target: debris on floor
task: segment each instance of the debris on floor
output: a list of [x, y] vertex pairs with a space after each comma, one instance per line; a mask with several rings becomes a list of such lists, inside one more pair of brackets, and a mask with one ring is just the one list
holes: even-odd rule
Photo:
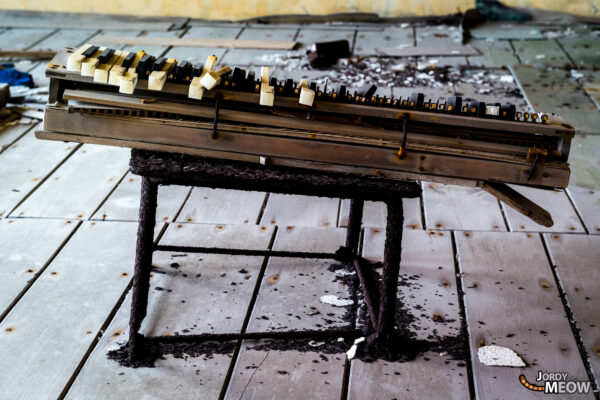
[[338, 307], [343, 307], [347, 306], [355, 304], [354, 303], [354, 301], [350, 299], [344, 299], [334, 295], [325, 295], [320, 297], [320, 301], [323, 303], [332, 305]]
[[527, 366], [518, 354], [509, 348], [493, 345], [489, 345], [487, 346], [483, 346], [478, 349], [478, 357], [481, 363], [488, 366], [523, 367]]

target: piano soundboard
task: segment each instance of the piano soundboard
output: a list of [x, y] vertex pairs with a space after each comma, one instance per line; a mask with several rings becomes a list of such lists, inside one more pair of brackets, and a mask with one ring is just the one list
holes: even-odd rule
[[511, 104], [464, 101], [460, 96], [441, 100], [428, 99], [421, 93], [414, 93], [406, 98], [379, 96], [375, 86], [368, 85], [358, 90], [351, 90], [343, 85], [320, 87], [314, 82], [271, 76], [268, 66], [255, 71], [225, 66], [217, 67], [217, 57], [211, 56], [201, 65], [166, 57], [155, 57], [142, 51], [130, 52], [87, 44], [79, 48], [66, 48], [58, 53], [48, 65], [46, 73], [51, 79], [49, 101], [46, 107], [43, 131], [36, 132], [39, 138], [111, 145], [188, 154], [274, 165], [382, 176], [392, 179], [415, 179], [484, 187], [489, 184], [508, 183], [545, 188], [563, 188], [568, 185], [570, 169], [567, 160], [574, 129], [557, 115], [520, 112]]

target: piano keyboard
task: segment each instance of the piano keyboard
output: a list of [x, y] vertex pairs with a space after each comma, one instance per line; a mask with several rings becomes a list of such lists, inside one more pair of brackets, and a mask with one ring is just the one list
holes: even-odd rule
[[[155, 57], [143, 51], [131, 52], [87, 44], [79, 48], [66, 48], [54, 57], [46, 71], [52, 81], [43, 137], [65, 140], [65, 136], [81, 142], [102, 134], [107, 143], [156, 149], [225, 158], [249, 160], [267, 160], [274, 164], [378, 174], [401, 179], [418, 179], [474, 185], [492, 181], [548, 188], [566, 187], [569, 177], [568, 154], [574, 129], [556, 114], [521, 112], [512, 104], [465, 101], [459, 96], [435, 100], [417, 92], [405, 98], [378, 95], [376, 86], [369, 84], [355, 91], [343, 85], [321, 87], [317, 83], [273, 76], [268, 67], [262, 67], [258, 73], [237, 67], [217, 66], [217, 57], [209, 56], [203, 65], [166, 57]], [[200, 132], [207, 132], [209, 141]]]

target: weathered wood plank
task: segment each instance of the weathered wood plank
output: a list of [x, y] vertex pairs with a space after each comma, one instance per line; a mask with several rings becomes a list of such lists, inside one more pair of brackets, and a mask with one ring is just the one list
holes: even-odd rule
[[[324, 329], [348, 325], [343, 319], [346, 308], [323, 303], [318, 299], [325, 295], [335, 295], [342, 298], [349, 298], [350, 294], [346, 285], [340, 282], [333, 282], [337, 273], [327, 270], [333, 262], [329, 260], [273, 257], [269, 259], [264, 278], [250, 320], [247, 331], [252, 332], [276, 330]], [[279, 229], [272, 249], [292, 251], [334, 252], [344, 243], [346, 230], [335, 228], [288, 227]]]
[[470, 65], [478, 67], [493, 68], [500, 68], [520, 63], [514, 54], [512, 46], [508, 40], [483, 40], [473, 39], [468, 42], [474, 47], [480, 51], [481, 56], [471, 56], [467, 58]]
[[44, 399], [58, 397], [69, 380], [111, 311], [115, 306], [130, 281], [134, 255], [137, 224], [109, 222], [97, 223], [84, 222], [60, 253], [0, 324], [0, 368], [4, 371], [0, 376], [0, 385], [3, 389], [3, 395], [10, 398]]
[[584, 133], [600, 133], [600, 114], [590, 99], [585, 94], [578, 84], [572, 80], [569, 72], [562, 70], [545, 70], [524, 66], [514, 66], [510, 68], [521, 86], [528, 102], [535, 111], [542, 112], [556, 112], [569, 123], [574, 126], [577, 132]]
[[25, 136], [8, 148], [0, 157], [0, 217], [5, 216], [24, 198], [39, 185], [42, 180], [47, 177], [58, 164], [71, 154], [77, 145], [71, 143], [51, 142], [36, 139], [33, 131], [29, 131]]
[[[152, 45], [127, 45], [123, 47], [123, 50], [129, 51], [136, 52], [143, 49], [147, 53], [156, 57], [162, 56], [169, 47], [170, 46]], [[162, 31], [144, 31], [138, 36], [143, 37], [157, 37], [176, 38], [180, 37], [183, 33], [183, 31], [170, 31], [166, 32]], [[112, 44], [111, 47], [116, 48], [122, 47]], [[105, 36], [118, 36], [111, 34], [113, 33], [109, 33]]]
[[[478, 399], [512, 398], [517, 397], [521, 399], [539, 398], [540, 394], [520, 386], [519, 375], [523, 373], [530, 382], [534, 382], [539, 371], [559, 371], [568, 373], [569, 380], [587, 380], [587, 376], [553, 278], [542, 243], [538, 235], [494, 232], [456, 232], [456, 238], [468, 326], [476, 395]], [[529, 366], [521, 368], [507, 368], [487, 366], [478, 361], [477, 350], [479, 346], [491, 344], [507, 347], [517, 352]], [[590, 393], [578, 398], [594, 398]]]
[[26, 125], [18, 124], [16, 125], [8, 126], [4, 127], [0, 132], [0, 153], [1, 153], [12, 144], [16, 142], [20, 138], [35, 125], [28, 124]]
[[50, 35], [54, 32], [54, 29], [8, 29], [0, 34], [0, 47], [4, 50], [24, 50], [29, 48], [41, 40]]
[[600, 371], [600, 339], [598, 335], [598, 321], [600, 321], [600, 309], [597, 304], [597, 297], [600, 292], [600, 270], [597, 265], [600, 258], [600, 236], [544, 234], [544, 239], [549, 250], [551, 260], [555, 268], [575, 320], [579, 329], [583, 343], [589, 355], [589, 361], [594, 371]]
[[560, 190], [546, 190], [517, 186], [510, 186], [514, 189], [543, 208], [551, 214], [554, 224], [552, 227], [545, 227], [534, 222], [527, 217], [508, 206], [502, 202], [502, 206], [504, 210], [510, 231], [554, 232], [585, 232], [585, 231], [574, 209], [564, 191]]
[[86, 29], [84, 30], [60, 29], [60, 30], [38, 43], [31, 47], [30, 50], [59, 50], [66, 46], [74, 47], [78, 47], [87, 42], [87, 40], [96, 34], [97, 30]]
[[[276, 60], [285, 58], [288, 51], [284, 50], [250, 49], [229, 49], [223, 59], [221, 64], [234, 66], [239, 65], [275, 66], [277, 64]], [[297, 28], [286, 28], [282, 29], [275, 27], [269, 29], [261, 28], [248, 28], [244, 29], [238, 39], [243, 40], [277, 40], [292, 41], [298, 30]]]
[[250, 348], [263, 343], [255, 341], [244, 341], [225, 398], [230, 400], [271, 399], [284, 399], [294, 400], [307, 399], [336, 399], [340, 397], [343, 381], [345, 353], [321, 355], [317, 352], [307, 352], [268, 350], [254, 350]]
[[453, 47], [462, 46], [462, 34], [459, 28], [460, 27], [441, 24], [439, 25], [433, 25], [419, 26], [415, 27], [416, 35], [416, 43], [417, 47], [436, 47], [440, 46]]
[[[145, 334], [156, 336], [176, 334], [192, 334], [237, 332], [241, 330], [263, 261], [263, 257], [257, 257], [159, 252], [154, 254], [153, 264], [155, 268], [150, 289], [150, 304], [147, 315], [140, 330]], [[170, 224], [159, 244], [260, 249], [268, 249], [274, 229], [265, 227], [238, 225], [228, 225]]]
[[522, 64], [527, 64], [541, 66], [545, 66], [567, 68], [572, 68], [570, 60], [555, 40], [513, 40], [512, 43], [514, 46], [516, 53], [520, 59]]
[[[101, 220], [112, 220], [137, 221], [139, 216], [140, 190], [141, 180], [140, 176], [128, 173], [107, 200], [101, 207], [92, 217], [92, 219]], [[172, 186], [159, 186], [158, 193], [158, 203], [156, 213], [156, 221], [171, 221], [180, 209], [187, 197], [191, 189], [189, 187], [170, 185]]]
[[[106, 399], [143, 398], [214, 399], [218, 398], [231, 358], [231, 354], [214, 354], [210, 356], [176, 358], [166, 354], [163, 359], [156, 360], [154, 368], [136, 368], [122, 367], [118, 363], [107, 358], [107, 353], [120, 347], [128, 337], [129, 329], [130, 295], [128, 295], [101, 339], [80, 372], [65, 398], [71, 400], [94, 397]], [[171, 312], [172, 318], [180, 318], [184, 316], [176, 312]], [[150, 307], [155, 304], [151, 299]]]
[[103, 30], [88, 39], [88, 43], [100, 46], [105, 46], [114, 48], [119, 49], [123, 48], [125, 46], [116, 46], [105, 43], [97, 39], [98, 38], [105, 35], [116, 36], [120, 36], [131, 35], [132, 33], [131, 31], [123, 30]]
[[393, 47], [410, 47], [414, 46], [414, 35], [412, 27], [390, 27], [388, 28], [384, 28], [383, 31], [367, 31], [359, 30], [357, 35], [353, 53], [355, 55], [378, 55], [378, 49]]
[[590, 234], [600, 234], [600, 191], [572, 186], [566, 189], [587, 229]]
[[427, 229], [477, 230], [507, 231], [498, 201], [495, 197], [479, 188], [446, 185], [423, 182], [423, 195], [424, 211]]
[[[400, 326], [399, 329], [409, 329], [415, 333], [417, 339], [430, 340], [432, 335], [436, 337], [457, 336], [461, 327], [452, 246], [450, 233], [439, 231], [405, 231], [402, 240], [403, 253], [400, 270], [402, 281], [409, 284], [399, 286], [398, 295], [405, 310], [416, 318], [409, 326]], [[431, 352], [426, 352], [415, 359], [404, 363], [392, 363], [379, 360], [372, 363], [365, 363], [359, 360], [352, 361], [349, 389], [349, 399], [379, 399], [396, 397], [401, 393], [408, 398], [418, 397], [429, 398], [452, 398], [459, 399], [468, 398], [469, 394], [466, 366], [464, 362], [452, 360], [449, 356]], [[371, 261], [382, 261], [385, 237], [385, 231], [378, 229], [368, 229], [365, 233], [363, 256]]]
[[573, 139], [569, 156], [569, 161], [571, 168], [570, 186], [575, 186], [595, 190], [600, 190], [600, 157], [597, 156], [600, 154], [600, 136], [590, 135], [578, 135]]
[[[166, 55], [179, 61], [187, 60], [193, 63], [199, 63], [203, 65], [209, 55], [216, 55], [221, 60], [227, 49], [219, 48], [205, 48], [183, 47], [176, 47], [169, 50]], [[190, 28], [183, 37], [188, 38], [208, 38], [235, 39], [239, 35], [241, 28], [235, 26], [231, 27], [227, 26], [195, 26]]]
[[[382, 202], [377, 202], [365, 201], [363, 211], [362, 226], [366, 228], [385, 228], [387, 221], [387, 206]], [[404, 225], [405, 229], [422, 229], [423, 225], [421, 219], [421, 206], [420, 198], [415, 198], [411, 199], [403, 199], [404, 221]], [[347, 227], [350, 204], [350, 199], [342, 199], [340, 207], [340, 215], [338, 221], [338, 226], [343, 227]]]
[[184, 206], [177, 220], [179, 222], [210, 223], [237, 224], [256, 224], [265, 198], [266, 193], [262, 192], [249, 192], [234, 190], [203, 188], [194, 188]]
[[125, 149], [118, 149], [95, 145], [84, 145], [75, 152], [72, 157], [50, 176], [46, 182], [37, 190], [15, 211], [13, 216], [24, 217], [49, 217], [73, 219], [86, 219], [90, 217], [105, 198], [127, 171], [127, 164], [129, 157], [129, 151]]
[[298, 195], [271, 194], [268, 199], [267, 204], [260, 222], [265, 225], [270, 224], [276, 224], [280, 226], [295, 226], [332, 227], [336, 226], [340, 199]]
[[7, 309], [28, 284], [37, 276], [66, 239], [76, 225], [70, 221], [54, 220], [38, 220], [28, 219], [24, 220], [6, 219], [0, 219], [0, 235], [3, 239], [0, 242], [0, 279], [3, 283], [0, 293], [0, 316], [4, 314]]
[[598, 37], [592, 34], [593, 35], [564, 38], [558, 40], [565, 50], [576, 64], [576, 68], [593, 69], [600, 65], [600, 43], [598, 43]]
[[486, 24], [470, 29], [471, 36], [477, 39], [491, 39], [489, 40], [506, 39], [522, 40], [529, 39], [545, 39], [541, 31], [544, 27], [529, 25], [521, 25], [516, 23], [498, 22], [487, 22]]

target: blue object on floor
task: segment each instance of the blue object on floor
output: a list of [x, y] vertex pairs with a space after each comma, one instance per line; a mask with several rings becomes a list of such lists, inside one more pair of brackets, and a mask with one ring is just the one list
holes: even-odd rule
[[30, 88], [34, 86], [33, 78], [30, 74], [15, 69], [13, 63], [0, 64], [0, 83], [7, 83], [11, 86], [26, 86]]

